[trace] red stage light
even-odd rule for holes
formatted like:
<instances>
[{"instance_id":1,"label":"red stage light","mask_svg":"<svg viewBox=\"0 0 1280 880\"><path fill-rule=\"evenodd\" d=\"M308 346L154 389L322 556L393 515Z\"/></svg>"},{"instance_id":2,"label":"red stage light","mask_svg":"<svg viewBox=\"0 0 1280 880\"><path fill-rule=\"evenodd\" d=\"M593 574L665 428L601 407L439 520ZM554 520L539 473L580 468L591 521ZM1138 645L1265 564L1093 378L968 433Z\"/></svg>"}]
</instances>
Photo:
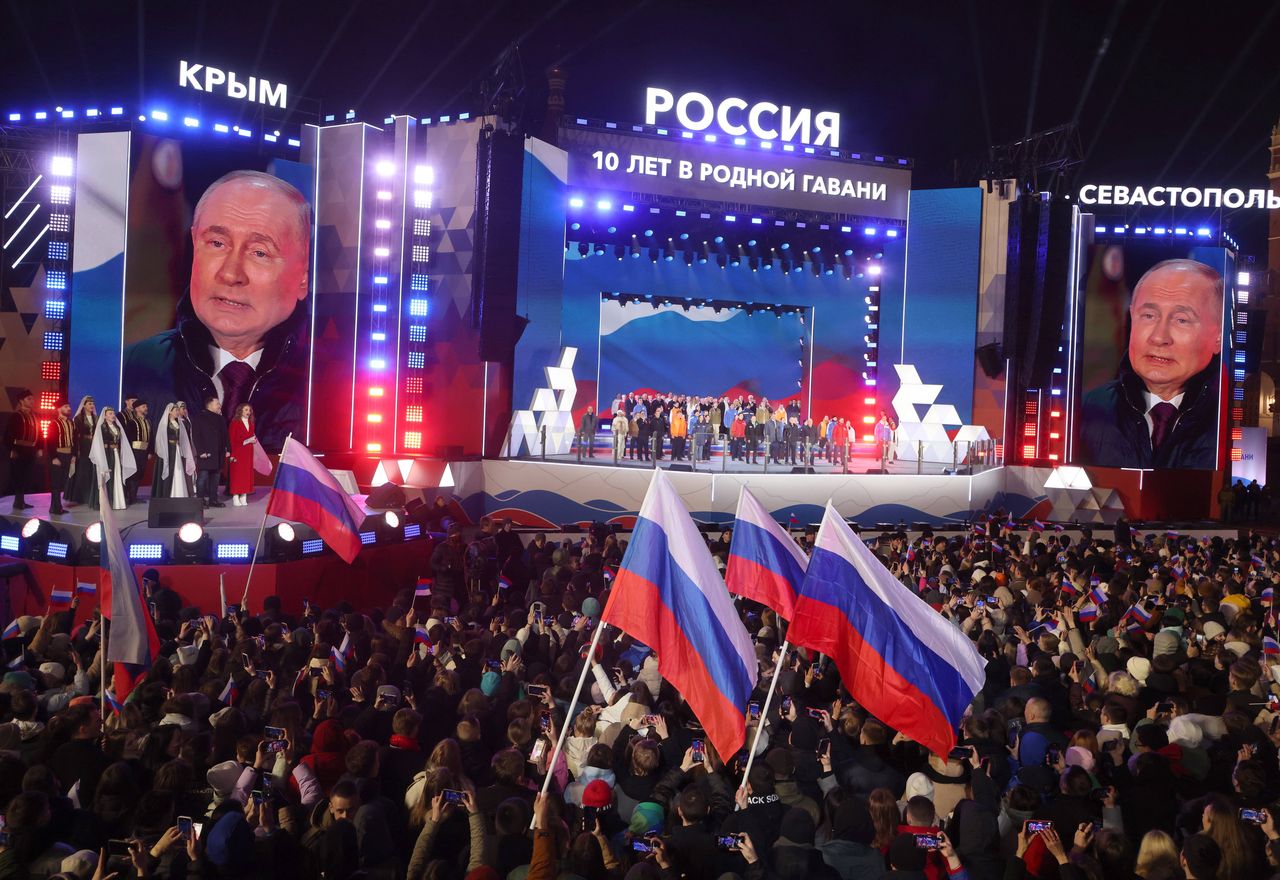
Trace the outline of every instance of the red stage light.
<instances>
[{"instance_id":1,"label":"red stage light","mask_svg":"<svg viewBox=\"0 0 1280 880\"><path fill-rule=\"evenodd\" d=\"M1036 450L1034 445L1024 445L1023 456L1026 459L1033 459L1035 456Z\"/></svg>"},{"instance_id":2,"label":"red stage light","mask_svg":"<svg viewBox=\"0 0 1280 880\"><path fill-rule=\"evenodd\" d=\"M423 410L422 406L412 405L405 408L405 421L411 423L420 423L423 419Z\"/></svg>"},{"instance_id":3,"label":"red stage light","mask_svg":"<svg viewBox=\"0 0 1280 880\"><path fill-rule=\"evenodd\" d=\"M369 413L367 416L367 421L370 423L381 423L383 418L381 413Z\"/></svg>"},{"instance_id":4,"label":"red stage light","mask_svg":"<svg viewBox=\"0 0 1280 880\"><path fill-rule=\"evenodd\" d=\"M384 396L384 388L377 386L368 388L369 396L374 397L380 397Z\"/></svg>"},{"instance_id":5,"label":"red stage light","mask_svg":"<svg viewBox=\"0 0 1280 880\"><path fill-rule=\"evenodd\" d=\"M1242 428L1237 427L1232 429L1231 436L1231 441L1238 441L1242 440Z\"/></svg>"},{"instance_id":6,"label":"red stage light","mask_svg":"<svg viewBox=\"0 0 1280 880\"><path fill-rule=\"evenodd\" d=\"M421 448L422 442L422 433L415 431L405 432L403 446L407 449L417 450Z\"/></svg>"},{"instance_id":7,"label":"red stage light","mask_svg":"<svg viewBox=\"0 0 1280 880\"><path fill-rule=\"evenodd\" d=\"M1242 448L1234 447L1231 450L1231 461L1235 462L1238 461L1242 461L1243 452Z\"/></svg>"},{"instance_id":8,"label":"red stage light","mask_svg":"<svg viewBox=\"0 0 1280 880\"><path fill-rule=\"evenodd\" d=\"M1036 437L1036 427L1033 423L1029 423L1024 426L1024 436L1029 437Z\"/></svg>"},{"instance_id":9,"label":"red stage light","mask_svg":"<svg viewBox=\"0 0 1280 880\"><path fill-rule=\"evenodd\" d=\"M423 390L423 381L421 377L408 377L405 381L404 391L408 394L421 394Z\"/></svg>"},{"instance_id":10,"label":"red stage light","mask_svg":"<svg viewBox=\"0 0 1280 880\"><path fill-rule=\"evenodd\" d=\"M51 420L45 419L39 419L39 429L41 437L47 437L49 429L51 424Z\"/></svg>"},{"instance_id":11,"label":"red stage light","mask_svg":"<svg viewBox=\"0 0 1280 880\"><path fill-rule=\"evenodd\" d=\"M862 420L864 424L874 424L876 420L874 416L868 415L864 416Z\"/></svg>"},{"instance_id":12,"label":"red stage light","mask_svg":"<svg viewBox=\"0 0 1280 880\"><path fill-rule=\"evenodd\" d=\"M864 405L875 405L877 399L873 397L864 398Z\"/></svg>"},{"instance_id":13,"label":"red stage light","mask_svg":"<svg viewBox=\"0 0 1280 880\"><path fill-rule=\"evenodd\" d=\"M866 434L862 435L862 442L874 442L874 435L870 434Z\"/></svg>"},{"instance_id":14,"label":"red stage light","mask_svg":"<svg viewBox=\"0 0 1280 880\"><path fill-rule=\"evenodd\" d=\"M1058 454L1052 453L1047 457L1052 461L1057 461L1059 458Z\"/></svg>"},{"instance_id":15,"label":"red stage light","mask_svg":"<svg viewBox=\"0 0 1280 880\"><path fill-rule=\"evenodd\" d=\"M374 453L380 452L382 448L381 443L371 442L366 445L367 452Z\"/></svg>"},{"instance_id":16,"label":"red stage light","mask_svg":"<svg viewBox=\"0 0 1280 880\"><path fill-rule=\"evenodd\" d=\"M55 409L59 401L59 396L57 392L49 391L41 391L38 400L38 409L51 411Z\"/></svg>"},{"instance_id":17,"label":"red stage light","mask_svg":"<svg viewBox=\"0 0 1280 880\"><path fill-rule=\"evenodd\" d=\"M60 381L62 372L62 364L58 361L43 361L41 367L41 379L47 381Z\"/></svg>"}]
</instances>

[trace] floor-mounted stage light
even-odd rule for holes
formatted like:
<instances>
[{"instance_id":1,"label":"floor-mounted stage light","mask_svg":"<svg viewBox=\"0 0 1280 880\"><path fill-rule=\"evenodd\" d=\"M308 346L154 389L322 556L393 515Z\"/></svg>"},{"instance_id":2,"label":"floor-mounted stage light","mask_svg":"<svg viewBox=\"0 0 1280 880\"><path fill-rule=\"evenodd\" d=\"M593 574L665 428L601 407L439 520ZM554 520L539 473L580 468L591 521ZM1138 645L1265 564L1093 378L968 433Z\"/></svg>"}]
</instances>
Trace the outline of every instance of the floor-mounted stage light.
<instances>
[{"instance_id":1,"label":"floor-mounted stage light","mask_svg":"<svg viewBox=\"0 0 1280 880\"><path fill-rule=\"evenodd\" d=\"M264 561L283 562L299 559L302 554L302 542L298 540L296 530L293 525L287 522L282 522L267 530L266 537L266 544Z\"/></svg>"},{"instance_id":2,"label":"floor-mounted stage light","mask_svg":"<svg viewBox=\"0 0 1280 880\"><path fill-rule=\"evenodd\" d=\"M173 555L176 564L202 564L210 562L212 558L212 541L199 523L189 522L181 526L175 536L173 547Z\"/></svg>"}]
</instances>

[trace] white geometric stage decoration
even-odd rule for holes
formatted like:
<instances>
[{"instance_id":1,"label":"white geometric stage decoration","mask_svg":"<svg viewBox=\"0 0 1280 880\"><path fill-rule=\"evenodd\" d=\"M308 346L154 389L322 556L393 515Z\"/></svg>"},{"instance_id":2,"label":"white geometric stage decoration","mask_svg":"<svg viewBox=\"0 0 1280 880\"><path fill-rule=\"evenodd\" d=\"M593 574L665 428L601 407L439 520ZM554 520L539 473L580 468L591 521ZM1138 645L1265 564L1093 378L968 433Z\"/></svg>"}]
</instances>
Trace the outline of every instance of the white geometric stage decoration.
<instances>
[{"instance_id":1,"label":"white geometric stage decoration","mask_svg":"<svg viewBox=\"0 0 1280 880\"><path fill-rule=\"evenodd\" d=\"M575 434L572 411L576 395L576 385L573 369L577 348L565 347L561 351L557 365L545 367L548 387L537 388L534 392L529 410L514 410L506 442L500 454L507 457L517 457L524 454L541 455L541 430L546 428L546 454L565 454L570 452Z\"/></svg>"},{"instance_id":2,"label":"white geometric stage decoration","mask_svg":"<svg viewBox=\"0 0 1280 880\"><path fill-rule=\"evenodd\" d=\"M984 426L963 425L954 405L935 403L943 388L942 384L926 384L922 382L915 366L906 364L895 364L900 386L891 403L899 421L895 437L898 459L916 461L921 451L923 461L946 463L953 462L953 441L947 434L946 426L960 426L955 438L955 459L964 461L973 443L991 439ZM916 406L928 406L922 416Z\"/></svg>"},{"instance_id":3,"label":"white geometric stage decoration","mask_svg":"<svg viewBox=\"0 0 1280 880\"><path fill-rule=\"evenodd\" d=\"M1053 506L1049 516L1053 520L1064 522L1099 523L1113 524L1124 512L1122 499L1114 489L1093 487L1091 481L1082 467L1062 466L1053 469L1044 484L1046 494Z\"/></svg>"}]
</instances>

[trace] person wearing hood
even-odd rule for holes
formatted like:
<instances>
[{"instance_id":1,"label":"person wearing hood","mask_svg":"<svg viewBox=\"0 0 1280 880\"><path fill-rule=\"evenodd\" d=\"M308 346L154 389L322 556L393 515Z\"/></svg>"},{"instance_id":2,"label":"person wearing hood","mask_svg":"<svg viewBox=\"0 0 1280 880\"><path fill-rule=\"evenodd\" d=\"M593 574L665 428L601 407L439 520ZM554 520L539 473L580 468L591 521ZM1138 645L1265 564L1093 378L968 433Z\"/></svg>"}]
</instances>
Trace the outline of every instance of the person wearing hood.
<instances>
[{"instance_id":1,"label":"person wearing hood","mask_svg":"<svg viewBox=\"0 0 1280 880\"><path fill-rule=\"evenodd\" d=\"M869 808L863 799L855 796L842 800L831 817L831 839L817 848L826 864L837 872L843 880L878 880L885 875L885 861L880 852L872 847L875 834L875 828Z\"/></svg>"},{"instance_id":2,"label":"person wearing hood","mask_svg":"<svg viewBox=\"0 0 1280 880\"><path fill-rule=\"evenodd\" d=\"M305 767L314 777L322 794L328 798L334 786L345 771L345 757L349 745L340 722L334 719L327 719L317 726L312 738L311 751L299 761L299 767Z\"/></svg>"}]
</instances>

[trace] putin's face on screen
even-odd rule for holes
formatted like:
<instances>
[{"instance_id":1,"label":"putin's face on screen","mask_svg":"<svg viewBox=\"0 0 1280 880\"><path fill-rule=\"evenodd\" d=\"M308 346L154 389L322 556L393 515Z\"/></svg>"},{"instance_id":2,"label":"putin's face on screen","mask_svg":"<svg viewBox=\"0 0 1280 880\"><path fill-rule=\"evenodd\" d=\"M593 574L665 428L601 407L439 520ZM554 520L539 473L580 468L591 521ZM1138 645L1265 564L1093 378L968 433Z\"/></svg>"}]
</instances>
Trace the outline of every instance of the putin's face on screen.
<instances>
[{"instance_id":1,"label":"putin's face on screen","mask_svg":"<svg viewBox=\"0 0 1280 880\"><path fill-rule=\"evenodd\" d=\"M1134 370L1146 385L1147 390L1167 400L1182 392L1188 380L1206 367L1221 348L1221 292L1211 274L1182 266L1169 266L1150 273L1142 279L1135 292L1130 309L1132 328L1129 341L1129 359Z\"/></svg>"},{"instance_id":2,"label":"putin's face on screen","mask_svg":"<svg viewBox=\"0 0 1280 880\"><path fill-rule=\"evenodd\" d=\"M262 348L265 334L289 317L299 301L307 295L310 228L305 216L282 190L256 179L233 179L217 185L202 198L195 216L192 231L194 254L190 290L193 309L218 346L241 359Z\"/></svg>"}]
</instances>

